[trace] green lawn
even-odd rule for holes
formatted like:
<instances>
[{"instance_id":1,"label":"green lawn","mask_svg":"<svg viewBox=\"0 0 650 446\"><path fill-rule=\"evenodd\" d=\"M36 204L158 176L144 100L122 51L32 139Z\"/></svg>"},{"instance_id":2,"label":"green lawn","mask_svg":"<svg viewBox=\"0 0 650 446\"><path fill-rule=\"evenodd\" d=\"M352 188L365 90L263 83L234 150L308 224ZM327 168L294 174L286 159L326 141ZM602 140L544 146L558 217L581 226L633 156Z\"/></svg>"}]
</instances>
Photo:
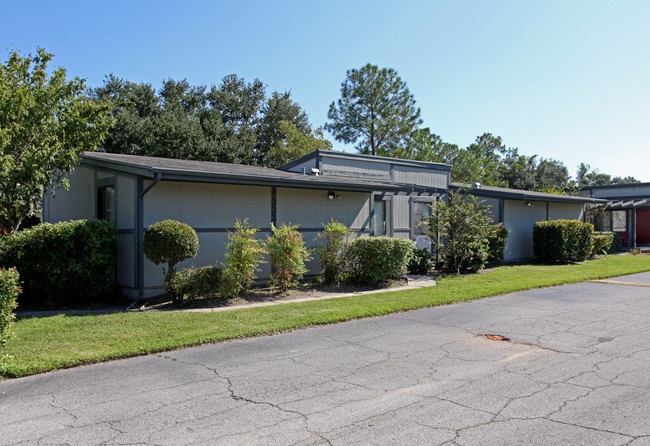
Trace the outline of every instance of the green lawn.
<instances>
[{"instance_id":1,"label":"green lawn","mask_svg":"<svg viewBox=\"0 0 650 446\"><path fill-rule=\"evenodd\" d=\"M281 331L314 325L325 324L472 299L517 291L646 271L650 271L650 256L617 255L576 265L549 266L535 265L501 267L487 273L467 276L441 278L436 287L339 298L335 299L235 310L215 313L163 312L135 312L106 315L67 316L63 315L39 318L26 318L17 321L14 328L16 337L6 345L5 352L13 356L6 377L17 377L65 367L145 354L194 345Z\"/></svg>"}]
</instances>

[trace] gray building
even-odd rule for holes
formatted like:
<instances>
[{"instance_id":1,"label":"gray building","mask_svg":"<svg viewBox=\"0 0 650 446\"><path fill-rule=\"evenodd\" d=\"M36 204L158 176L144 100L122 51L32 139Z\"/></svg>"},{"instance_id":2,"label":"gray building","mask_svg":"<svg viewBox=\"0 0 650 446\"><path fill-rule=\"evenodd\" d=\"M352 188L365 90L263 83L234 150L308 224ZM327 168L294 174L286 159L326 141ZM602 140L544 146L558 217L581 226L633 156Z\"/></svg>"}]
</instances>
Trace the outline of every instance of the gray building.
<instances>
[{"instance_id":1,"label":"gray building","mask_svg":"<svg viewBox=\"0 0 650 446\"><path fill-rule=\"evenodd\" d=\"M358 236L389 236L414 240L421 232L420 223L437 201L446 199L450 188L450 165L328 151L315 151L278 169L220 163L158 158L96 152L82 154L80 165L69 176L70 190L58 190L55 197L46 196L43 208L43 221L52 222L76 219L103 218L115 222L118 233L118 257L115 280L127 296L137 298L161 293L163 283L162 270L143 256L143 231L158 220L171 219L182 221L193 227L199 235L200 246L197 257L186 261L178 266L201 266L223 262L228 232L234 230L235 221L246 219L260 230L259 237L264 238L271 233L271 224L297 223L308 246L313 246L323 224L333 219L344 223ZM482 187L469 191L493 205L493 217L511 230L505 261L528 259L532 257L532 224L539 220L560 218L584 219L584 203L600 201L586 197L570 197L498 188ZM319 272L319 259L314 259L308 266L312 275ZM270 266L265 263L259 277L270 277ZM451 185L456 190L463 185Z\"/></svg>"},{"instance_id":2,"label":"gray building","mask_svg":"<svg viewBox=\"0 0 650 446\"><path fill-rule=\"evenodd\" d=\"M594 223L597 230L612 231L619 233L624 246L631 248L650 244L650 183L633 183L627 184L585 187L581 190L582 194L607 201Z\"/></svg>"}]
</instances>

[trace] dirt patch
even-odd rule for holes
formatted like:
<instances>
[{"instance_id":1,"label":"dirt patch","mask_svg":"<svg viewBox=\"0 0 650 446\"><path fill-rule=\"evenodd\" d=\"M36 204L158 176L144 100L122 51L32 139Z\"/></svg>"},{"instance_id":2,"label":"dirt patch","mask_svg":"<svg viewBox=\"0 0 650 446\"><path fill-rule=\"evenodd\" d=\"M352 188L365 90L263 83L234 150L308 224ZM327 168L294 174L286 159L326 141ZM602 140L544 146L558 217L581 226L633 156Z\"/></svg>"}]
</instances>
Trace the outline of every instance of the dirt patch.
<instances>
[{"instance_id":1,"label":"dirt patch","mask_svg":"<svg viewBox=\"0 0 650 446\"><path fill-rule=\"evenodd\" d=\"M357 286L345 284L339 284L325 285L317 283L306 283L282 293L270 287L257 287L253 288L240 297L232 299L223 299L216 295L175 304L170 301L163 295L157 296L135 304L132 308L143 310L157 310L162 311L167 310L217 308L248 305L269 302L277 302L301 299L317 299L342 295L384 290L407 285L407 280L403 278L391 282L383 286Z\"/></svg>"}]
</instances>

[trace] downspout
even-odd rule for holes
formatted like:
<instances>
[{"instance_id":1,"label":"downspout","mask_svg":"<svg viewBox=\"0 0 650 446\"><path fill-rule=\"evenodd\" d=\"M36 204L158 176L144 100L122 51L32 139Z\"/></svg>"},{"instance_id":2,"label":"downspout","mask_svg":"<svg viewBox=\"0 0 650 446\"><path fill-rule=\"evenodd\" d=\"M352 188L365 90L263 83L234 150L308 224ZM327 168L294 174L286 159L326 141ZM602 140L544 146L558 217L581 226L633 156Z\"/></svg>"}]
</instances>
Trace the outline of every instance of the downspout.
<instances>
[{"instance_id":1,"label":"downspout","mask_svg":"<svg viewBox=\"0 0 650 446\"><path fill-rule=\"evenodd\" d=\"M138 299L144 299L144 252L143 248L144 230L144 195L150 191L162 178L162 174L157 172L152 182L145 188L143 188L143 178L138 176L136 188L137 189L136 238L137 265L138 271L137 270L138 294Z\"/></svg>"}]
</instances>

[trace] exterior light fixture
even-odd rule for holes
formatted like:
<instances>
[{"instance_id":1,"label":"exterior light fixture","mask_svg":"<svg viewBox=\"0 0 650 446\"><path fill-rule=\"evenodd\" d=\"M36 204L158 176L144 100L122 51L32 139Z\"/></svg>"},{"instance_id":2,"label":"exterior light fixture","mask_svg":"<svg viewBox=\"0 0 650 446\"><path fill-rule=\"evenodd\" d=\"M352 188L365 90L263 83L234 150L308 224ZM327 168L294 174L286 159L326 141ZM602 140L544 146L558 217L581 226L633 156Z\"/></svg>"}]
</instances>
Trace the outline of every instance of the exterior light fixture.
<instances>
[{"instance_id":1,"label":"exterior light fixture","mask_svg":"<svg viewBox=\"0 0 650 446\"><path fill-rule=\"evenodd\" d=\"M525 204L529 207L534 207L534 206L532 202L528 202Z\"/></svg>"},{"instance_id":2,"label":"exterior light fixture","mask_svg":"<svg viewBox=\"0 0 650 446\"><path fill-rule=\"evenodd\" d=\"M335 193L337 192L334 191L328 191L328 199L330 200L339 199L342 197L339 195Z\"/></svg>"}]
</instances>

